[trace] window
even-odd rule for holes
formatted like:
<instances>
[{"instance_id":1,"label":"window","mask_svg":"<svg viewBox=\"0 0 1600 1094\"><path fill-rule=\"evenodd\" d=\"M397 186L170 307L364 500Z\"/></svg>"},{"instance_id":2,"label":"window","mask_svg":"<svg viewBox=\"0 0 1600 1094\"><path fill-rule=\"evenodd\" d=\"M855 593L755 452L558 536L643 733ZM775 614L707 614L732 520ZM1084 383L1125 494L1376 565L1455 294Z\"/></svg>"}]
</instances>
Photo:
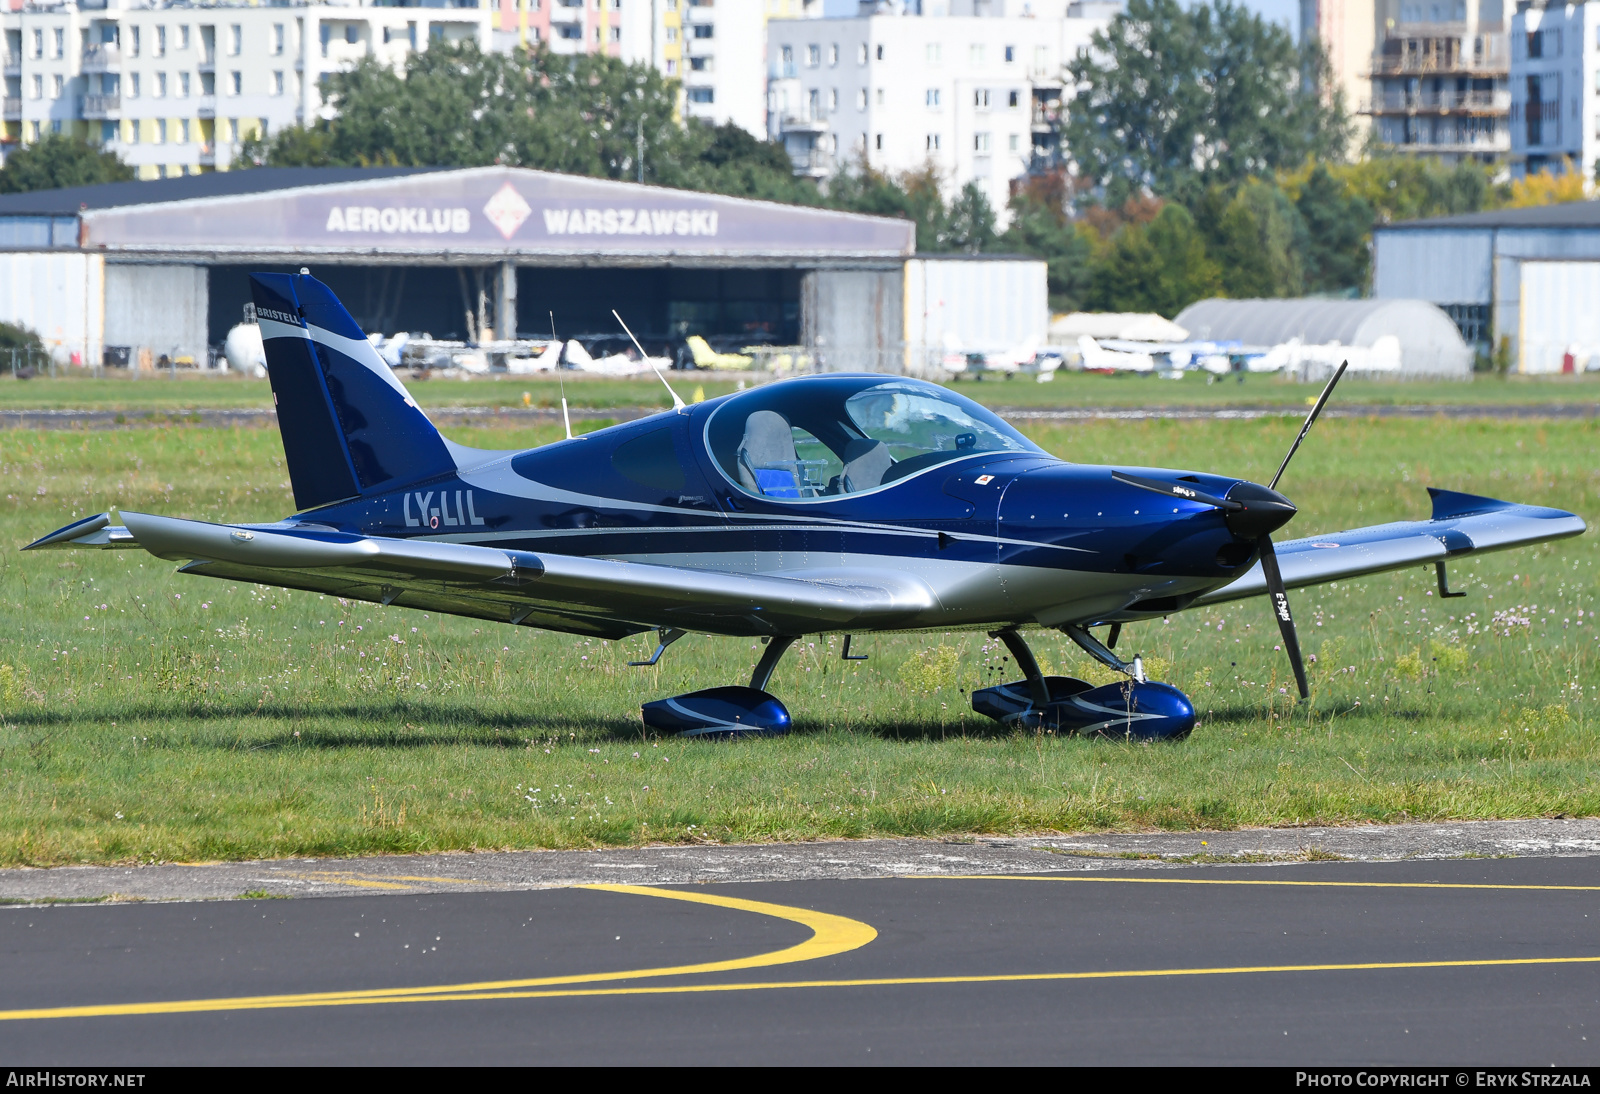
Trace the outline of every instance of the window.
<instances>
[{"instance_id":1,"label":"window","mask_svg":"<svg viewBox=\"0 0 1600 1094\"><path fill-rule=\"evenodd\" d=\"M839 108L839 93L837 87L829 91L829 108L830 112L836 112Z\"/></svg>"},{"instance_id":2,"label":"window","mask_svg":"<svg viewBox=\"0 0 1600 1094\"><path fill-rule=\"evenodd\" d=\"M181 119L178 123L178 137L179 143L188 144L191 138L191 123L189 119Z\"/></svg>"},{"instance_id":3,"label":"window","mask_svg":"<svg viewBox=\"0 0 1600 1094\"><path fill-rule=\"evenodd\" d=\"M728 400L708 419L705 435L708 450L729 481L751 495L800 501L874 490L924 470L980 453L1038 453L1039 449L994 414L959 394L899 380L876 377L842 377L809 381L804 385L768 385Z\"/></svg>"},{"instance_id":4,"label":"window","mask_svg":"<svg viewBox=\"0 0 1600 1094\"><path fill-rule=\"evenodd\" d=\"M865 111L868 106L868 92L865 88L857 91L856 102L856 108L860 111Z\"/></svg>"},{"instance_id":5,"label":"window","mask_svg":"<svg viewBox=\"0 0 1600 1094\"><path fill-rule=\"evenodd\" d=\"M344 37L347 44L354 45L359 43L359 25L352 23L346 23L344 29Z\"/></svg>"},{"instance_id":6,"label":"window","mask_svg":"<svg viewBox=\"0 0 1600 1094\"><path fill-rule=\"evenodd\" d=\"M52 77L52 99L60 99L64 91L64 75L57 74Z\"/></svg>"},{"instance_id":7,"label":"window","mask_svg":"<svg viewBox=\"0 0 1600 1094\"><path fill-rule=\"evenodd\" d=\"M840 53L840 49L838 43L833 43L829 49L829 62L830 66L835 66L839 63Z\"/></svg>"},{"instance_id":8,"label":"window","mask_svg":"<svg viewBox=\"0 0 1600 1094\"><path fill-rule=\"evenodd\" d=\"M1008 150L1012 153L1018 153L1020 150L1020 136L1017 134L1011 134L1008 138Z\"/></svg>"},{"instance_id":9,"label":"window","mask_svg":"<svg viewBox=\"0 0 1600 1094\"><path fill-rule=\"evenodd\" d=\"M876 59L880 61L884 60L885 54L885 46L880 44L876 46Z\"/></svg>"},{"instance_id":10,"label":"window","mask_svg":"<svg viewBox=\"0 0 1600 1094\"><path fill-rule=\"evenodd\" d=\"M119 136L117 123L108 121L101 122L101 142L108 144L117 140Z\"/></svg>"},{"instance_id":11,"label":"window","mask_svg":"<svg viewBox=\"0 0 1600 1094\"><path fill-rule=\"evenodd\" d=\"M926 91L925 96L925 102L927 107L931 109L938 109L941 105L941 89L935 88L931 88Z\"/></svg>"},{"instance_id":12,"label":"window","mask_svg":"<svg viewBox=\"0 0 1600 1094\"><path fill-rule=\"evenodd\" d=\"M714 25L706 23L699 23L694 25L693 29L694 33L694 38L698 40L708 40L714 38Z\"/></svg>"},{"instance_id":13,"label":"window","mask_svg":"<svg viewBox=\"0 0 1600 1094\"><path fill-rule=\"evenodd\" d=\"M27 123L31 140L37 141L41 136L41 124L37 121Z\"/></svg>"},{"instance_id":14,"label":"window","mask_svg":"<svg viewBox=\"0 0 1600 1094\"><path fill-rule=\"evenodd\" d=\"M687 95L688 101L692 103L710 104L714 102L714 89L708 87L688 88Z\"/></svg>"},{"instance_id":15,"label":"window","mask_svg":"<svg viewBox=\"0 0 1600 1094\"><path fill-rule=\"evenodd\" d=\"M242 94L242 73L238 71L232 71L229 75L229 95L236 96Z\"/></svg>"},{"instance_id":16,"label":"window","mask_svg":"<svg viewBox=\"0 0 1600 1094\"><path fill-rule=\"evenodd\" d=\"M167 73L155 73L154 89L153 93L155 98L164 98L167 94Z\"/></svg>"},{"instance_id":17,"label":"window","mask_svg":"<svg viewBox=\"0 0 1600 1094\"><path fill-rule=\"evenodd\" d=\"M974 43L969 46L969 64L973 66L983 66L986 62L986 47L982 44Z\"/></svg>"},{"instance_id":18,"label":"window","mask_svg":"<svg viewBox=\"0 0 1600 1094\"><path fill-rule=\"evenodd\" d=\"M807 97L807 104L808 108L807 115L808 119L815 120L821 112L820 107L820 91L817 89L809 89Z\"/></svg>"},{"instance_id":19,"label":"window","mask_svg":"<svg viewBox=\"0 0 1600 1094\"><path fill-rule=\"evenodd\" d=\"M272 51L274 55L282 55L285 50L285 24L274 24L272 31ZM389 41L389 28L385 28L385 41Z\"/></svg>"},{"instance_id":20,"label":"window","mask_svg":"<svg viewBox=\"0 0 1600 1094\"><path fill-rule=\"evenodd\" d=\"M928 65L936 66L942 63L942 46L938 43L928 43L925 48L925 58Z\"/></svg>"},{"instance_id":21,"label":"window","mask_svg":"<svg viewBox=\"0 0 1600 1094\"><path fill-rule=\"evenodd\" d=\"M178 50L188 50L190 47L190 35L191 31L189 25L182 25L178 31Z\"/></svg>"},{"instance_id":22,"label":"window","mask_svg":"<svg viewBox=\"0 0 1600 1094\"><path fill-rule=\"evenodd\" d=\"M1016 109L1020 107L1020 92L1017 90L1012 90L1008 92L1007 105L1009 109Z\"/></svg>"},{"instance_id":23,"label":"window","mask_svg":"<svg viewBox=\"0 0 1600 1094\"><path fill-rule=\"evenodd\" d=\"M582 28L575 24L563 24L558 27L558 32L560 37L565 40L576 40L582 38Z\"/></svg>"},{"instance_id":24,"label":"window","mask_svg":"<svg viewBox=\"0 0 1600 1094\"><path fill-rule=\"evenodd\" d=\"M39 74L34 74L31 78L31 93L30 97L35 100L43 99L43 76Z\"/></svg>"},{"instance_id":25,"label":"window","mask_svg":"<svg viewBox=\"0 0 1600 1094\"><path fill-rule=\"evenodd\" d=\"M985 111L989 109L991 100L989 89L975 89L973 96L973 104L975 109Z\"/></svg>"},{"instance_id":26,"label":"window","mask_svg":"<svg viewBox=\"0 0 1600 1094\"><path fill-rule=\"evenodd\" d=\"M232 141L238 138L238 123L237 119L225 119L219 124L221 139L227 141Z\"/></svg>"},{"instance_id":27,"label":"window","mask_svg":"<svg viewBox=\"0 0 1600 1094\"><path fill-rule=\"evenodd\" d=\"M44 54L43 29L33 29L31 39L30 56L35 59L41 59ZM137 42L137 33L135 29L134 41ZM135 44L135 56L137 51Z\"/></svg>"},{"instance_id":28,"label":"window","mask_svg":"<svg viewBox=\"0 0 1600 1094\"><path fill-rule=\"evenodd\" d=\"M666 40L670 42L674 42L678 40L678 27L666 27Z\"/></svg>"},{"instance_id":29,"label":"window","mask_svg":"<svg viewBox=\"0 0 1600 1094\"><path fill-rule=\"evenodd\" d=\"M884 138L882 132L875 135L874 145L876 150L882 151L884 144Z\"/></svg>"},{"instance_id":30,"label":"window","mask_svg":"<svg viewBox=\"0 0 1600 1094\"><path fill-rule=\"evenodd\" d=\"M984 154L989 153L991 144L989 132L978 132L974 134L973 147L975 153Z\"/></svg>"},{"instance_id":31,"label":"window","mask_svg":"<svg viewBox=\"0 0 1600 1094\"><path fill-rule=\"evenodd\" d=\"M167 46L167 28L164 26L159 26L155 28L155 38L152 56L160 57L165 55Z\"/></svg>"},{"instance_id":32,"label":"window","mask_svg":"<svg viewBox=\"0 0 1600 1094\"><path fill-rule=\"evenodd\" d=\"M133 57L139 57L141 49L141 28L137 26L130 27L129 46L129 55Z\"/></svg>"},{"instance_id":33,"label":"window","mask_svg":"<svg viewBox=\"0 0 1600 1094\"><path fill-rule=\"evenodd\" d=\"M1004 62L1008 64L1015 62L1016 46L1006 45L1003 50Z\"/></svg>"},{"instance_id":34,"label":"window","mask_svg":"<svg viewBox=\"0 0 1600 1094\"><path fill-rule=\"evenodd\" d=\"M284 71L273 71L271 79L271 94L275 96L282 96L284 93Z\"/></svg>"},{"instance_id":35,"label":"window","mask_svg":"<svg viewBox=\"0 0 1600 1094\"><path fill-rule=\"evenodd\" d=\"M808 67L814 68L819 66L821 61L821 53L820 46L815 44L811 44L807 46L807 56L806 63Z\"/></svg>"},{"instance_id":36,"label":"window","mask_svg":"<svg viewBox=\"0 0 1600 1094\"><path fill-rule=\"evenodd\" d=\"M329 54L329 46L331 38L331 28L326 22L319 25L320 39L320 50L322 58L327 58Z\"/></svg>"},{"instance_id":37,"label":"window","mask_svg":"<svg viewBox=\"0 0 1600 1094\"><path fill-rule=\"evenodd\" d=\"M928 134L926 138L926 150L930 152L938 152L941 148L941 135L936 133L934 134Z\"/></svg>"},{"instance_id":38,"label":"window","mask_svg":"<svg viewBox=\"0 0 1600 1094\"><path fill-rule=\"evenodd\" d=\"M610 41L613 43L619 43L621 40L621 28L617 26L612 26L609 33Z\"/></svg>"},{"instance_id":39,"label":"window","mask_svg":"<svg viewBox=\"0 0 1600 1094\"><path fill-rule=\"evenodd\" d=\"M876 104L881 107L886 105L886 91L882 88L878 88L876 92Z\"/></svg>"},{"instance_id":40,"label":"window","mask_svg":"<svg viewBox=\"0 0 1600 1094\"><path fill-rule=\"evenodd\" d=\"M867 44L862 43L858 45L857 56L857 61L858 65L864 65L868 63L868 58L869 54Z\"/></svg>"},{"instance_id":41,"label":"window","mask_svg":"<svg viewBox=\"0 0 1600 1094\"><path fill-rule=\"evenodd\" d=\"M52 33L52 56L57 59L63 58L65 53L65 32L64 28L55 28Z\"/></svg>"},{"instance_id":42,"label":"window","mask_svg":"<svg viewBox=\"0 0 1600 1094\"><path fill-rule=\"evenodd\" d=\"M62 133L63 129L63 124L61 119L51 119L51 132L58 135Z\"/></svg>"},{"instance_id":43,"label":"window","mask_svg":"<svg viewBox=\"0 0 1600 1094\"><path fill-rule=\"evenodd\" d=\"M712 58L704 57L693 57L689 59L690 63L690 70L698 72L712 71Z\"/></svg>"},{"instance_id":44,"label":"window","mask_svg":"<svg viewBox=\"0 0 1600 1094\"><path fill-rule=\"evenodd\" d=\"M666 62L666 75L671 76L677 75L678 69L678 61L669 58Z\"/></svg>"},{"instance_id":45,"label":"window","mask_svg":"<svg viewBox=\"0 0 1600 1094\"><path fill-rule=\"evenodd\" d=\"M163 144L167 142L167 121L164 119L159 119L155 121L155 134L154 143Z\"/></svg>"},{"instance_id":46,"label":"window","mask_svg":"<svg viewBox=\"0 0 1600 1094\"><path fill-rule=\"evenodd\" d=\"M229 55L236 56L240 54L242 49L242 26L238 24L234 24L229 27L228 46Z\"/></svg>"},{"instance_id":47,"label":"window","mask_svg":"<svg viewBox=\"0 0 1600 1094\"><path fill-rule=\"evenodd\" d=\"M141 74L135 72L129 75L129 98L138 98L141 94Z\"/></svg>"}]
</instances>

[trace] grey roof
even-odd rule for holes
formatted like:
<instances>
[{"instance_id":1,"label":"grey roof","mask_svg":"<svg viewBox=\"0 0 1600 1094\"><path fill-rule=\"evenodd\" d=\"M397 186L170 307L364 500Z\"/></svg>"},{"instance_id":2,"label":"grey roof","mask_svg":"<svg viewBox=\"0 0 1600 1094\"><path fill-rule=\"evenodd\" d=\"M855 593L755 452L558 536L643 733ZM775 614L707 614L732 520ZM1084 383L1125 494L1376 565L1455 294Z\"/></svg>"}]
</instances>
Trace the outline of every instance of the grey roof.
<instances>
[{"instance_id":1,"label":"grey roof","mask_svg":"<svg viewBox=\"0 0 1600 1094\"><path fill-rule=\"evenodd\" d=\"M1321 299L1287 299L1253 300L1208 299L1192 304L1177 316L1175 322L1189 331L1192 339L1220 341L1236 340L1248 346L1271 347L1297 338L1305 345L1333 344L1371 347L1379 336L1396 335L1403 347L1442 344L1464 346L1458 328L1438 306L1425 301L1397 299L1336 300Z\"/></svg>"},{"instance_id":2,"label":"grey roof","mask_svg":"<svg viewBox=\"0 0 1600 1094\"><path fill-rule=\"evenodd\" d=\"M101 209L170 202L199 198L246 195L304 186L346 183L435 171L440 168L393 167L371 168L323 167L266 168L262 167L157 180L124 182L0 195L0 216L74 215L85 209Z\"/></svg>"},{"instance_id":3,"label":"grey roof","mask_svg":"<svg viewBox=\"0 0 1600 1094\"><path fill-rule=\"evenodd\" d=\"M1539 229L1600 228L1600 201L1583 201L1533 207L1417 219L1378 226L1378 230L1419 230L1454 228L1506 228Z\"/></svg>"}]
</instances>

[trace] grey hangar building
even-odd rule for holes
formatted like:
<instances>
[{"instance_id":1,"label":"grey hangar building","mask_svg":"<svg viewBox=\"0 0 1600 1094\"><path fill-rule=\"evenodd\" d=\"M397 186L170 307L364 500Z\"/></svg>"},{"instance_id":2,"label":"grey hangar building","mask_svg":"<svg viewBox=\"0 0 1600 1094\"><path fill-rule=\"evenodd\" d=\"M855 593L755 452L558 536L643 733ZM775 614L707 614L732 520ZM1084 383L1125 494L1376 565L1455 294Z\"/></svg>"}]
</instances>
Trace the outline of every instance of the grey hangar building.
<instances>
[{"instance_id":1,"label":"grey hangar building","mask_svg":"<svg viewBox=\"0 0 1600 1094\"><path fill-rule=\"evenodd\" d=\"M364 330L387 334L404 331L469 342L549 336L552 312L559 337L617 330L613 307L639 332L703 335L818 348L826 368L901 371L930 331L928 300L950 296L944 284L999 285L997 322L1043 332L1048 321L1043 262L917 258L911 222L496 165L482 168L265 168L0 196L0 319L35 329L59 359L94 365L111 356L201 364L245 313L249 272L309 270L336 291ZM1009 327L990 341L1021 340Z\"/></svg>"}]
</instances>

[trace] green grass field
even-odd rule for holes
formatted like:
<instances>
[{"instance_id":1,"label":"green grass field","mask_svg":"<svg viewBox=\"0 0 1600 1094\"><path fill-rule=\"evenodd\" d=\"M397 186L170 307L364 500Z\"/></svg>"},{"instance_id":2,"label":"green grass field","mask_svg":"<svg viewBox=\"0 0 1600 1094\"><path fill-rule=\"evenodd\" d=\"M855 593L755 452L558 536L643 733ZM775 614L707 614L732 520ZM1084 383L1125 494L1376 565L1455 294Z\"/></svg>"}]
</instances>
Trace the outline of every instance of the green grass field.
<instances>
[{"instance_id":1,"label":"green grass field","mask_svg":"<svg viewBox=\"0 0 1600 1094\"><path fill-rule=\"evenodd\" d=\"M1196 698L1201 725L1185 744L1152 746L1008 733L971 713L965 692L1004 676L994 641L967 633L858 639L867 663L837 661L837 635L808 639L781 664L771 688L792 708L799 731L784 739L722 743L654 739L640 731L640 701L745 678L758 652L749 640L685 638L653 669L626 669L648 640L607 643L183 576L141 552L19 554L13 549L75 517L113 506L216 520L271 519L292 510L276 431L170 427L124 432L4 432L0 440L0 864L38 864L838 837L1234 826L1593 814L1600 810L1600 760L1594 702L1598 627L1597 535L1459 564L1451 576L1470 598L1440 602L1423 569L1299 593L1295 602L1316 693L1310 707L1296 707L1264 600L1129 627L1121 646ZM1600 422L1337 420L1319 423L1283 485L1303 508L1287 535L1425 515L1427 484L1561 506L1593 518L1600 509ZM1032 430L1041 445L1070 457L1270 475L1298 422L1103 421ZM457 440L495 448L541 442L555 432L456 430ZM1035 648L1054 670L1088 671L1060 637L1039 635Z\"/></svg>"},{"instance_id":2,"label":"green grass field","mask_svg":"<svg viewBox=\"0 0 1600 1094\"><path fill-rule=\"evenodd\" d=\"M1300 406L1321 388L1263 375L1209 384L1203 374L1190 374L1177 381L1131 374L1114 376L1064 372L1042 385L1027 377L960 382L956 388L990 406ZM40 377L22 382L0 374L0 410L49 409L100 409L136 413L271 406L268 382L234 376L155 378ZM556 379L502 375L466 380L411 381L408 386L423 407L524 406L559 407L563 389L571 407L670 406L670 398L655 378L622 380L581 375ZM1446 405L1580 403L1600 400L1600 373L1566 377L1481 377L1472 382L1395 382L1346 379L1339 387L1340 403L1359 405L1431 404ZM679 372L668 377L684 399L711 398L736 390L737 380Z\"/></svg>"}]
</instances>

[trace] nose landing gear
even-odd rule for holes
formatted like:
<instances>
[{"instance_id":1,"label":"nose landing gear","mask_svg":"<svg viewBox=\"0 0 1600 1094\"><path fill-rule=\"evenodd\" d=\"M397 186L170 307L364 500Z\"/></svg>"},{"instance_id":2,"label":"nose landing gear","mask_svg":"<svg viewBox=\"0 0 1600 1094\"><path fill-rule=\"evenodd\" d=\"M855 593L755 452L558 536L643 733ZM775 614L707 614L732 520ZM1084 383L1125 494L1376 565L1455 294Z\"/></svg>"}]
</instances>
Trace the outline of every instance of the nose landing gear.
<instances>
[{"instance_id":1,"label":"nose landing gear","mask_svg":"<svg viewBox=\"0 0 1600 1094\"><path fill-rule=\"evenodd\" d=\"M1030 649L1014 627L992 634L1002 640L1024 674L1024 679L972 692L973 709L1004 724L1028 730L1050 729L1077 734L1149 740L1181 740L1193 730L1195 716L1192 704L1182 692L1168 684L1145 680L1137 658L1133 664L1125 664L1082 628L1068 628L1068 635L1088 649L1085 639L1099 649L1089 649L1098 658L1129 674L1129 680L1097 687L1077 678L1043 675Z\"/></svg>"}]
</instances>

